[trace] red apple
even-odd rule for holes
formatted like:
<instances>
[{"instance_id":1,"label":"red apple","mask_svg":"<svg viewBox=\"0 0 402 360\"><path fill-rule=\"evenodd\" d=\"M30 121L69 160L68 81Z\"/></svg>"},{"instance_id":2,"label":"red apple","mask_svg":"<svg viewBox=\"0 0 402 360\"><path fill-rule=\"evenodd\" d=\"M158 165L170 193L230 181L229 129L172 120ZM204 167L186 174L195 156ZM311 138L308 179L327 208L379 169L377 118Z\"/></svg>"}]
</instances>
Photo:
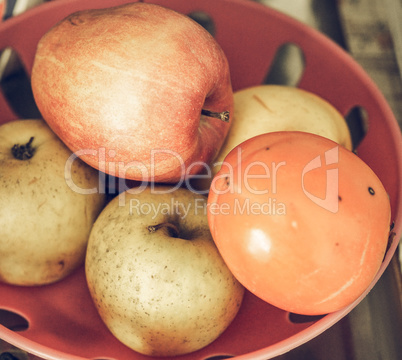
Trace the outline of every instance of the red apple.
<instances>
[{"instance_id":1,"label":"red apple","mask_svg":"<svg viewBox=\"0 0 402 360\"><path fill-rule=\"evenodd\" d=\"M233 107L233 95L227 59L222 49L207 31L189 17L158 5L143 3L132 3L110 8L82 11L70 15L47 32L39 42L32 72L32 88L37 105L46 122L68 147L90 165L109 174L142 181L176 182L198 172L203 166L200 162L209 163L216 156L229 129Z\"/></svg>"}]
</instances>

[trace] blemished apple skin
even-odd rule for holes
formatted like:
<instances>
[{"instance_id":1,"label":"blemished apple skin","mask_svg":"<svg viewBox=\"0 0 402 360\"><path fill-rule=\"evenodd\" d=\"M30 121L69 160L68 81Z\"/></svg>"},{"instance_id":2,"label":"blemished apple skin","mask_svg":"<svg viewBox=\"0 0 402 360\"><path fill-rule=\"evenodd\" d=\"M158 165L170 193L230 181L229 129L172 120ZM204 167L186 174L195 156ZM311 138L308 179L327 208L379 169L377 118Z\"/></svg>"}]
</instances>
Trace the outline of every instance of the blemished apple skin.
<instances>
[{"instance_id":1,"label":"blemished apple skin","mask_svg":"<svg viewBox=\"0 0 402 360\"><path fill-rule=\"evenodd\" d=\"M89 239L86 261L86 276L90 292L99 313L104 322L117 339L137 352L154 356L172 356L193 352L206 346L217 338L229 325L237 314L243 299L244 289L231 273L222 259L212 239L207 222L206 207L206 198L182 188L169 193L161 186L156 189L167 193L153 194L149 187L138 193L124 193L120 195L125 197L124 206L119 206L119 197L114 198L101 213L94 226ZM174 224L178 230L178 237L174 237L167 226L151 232L148 227L165 223Z\"/></svg>"},{"instance_id":2,"label":"blemished apple skin","mask_svg":"<svg viewBox=\"0 0 402 360\"><path fill-rule=\"evenodd\" d=\"M31 119L33 120L18 120L0 125L0 281L15 285L30 286L49 284L61 280L84 263L87 243L92 225L105 204L105 194L98 192L83 194L75 191L67 185L64 166L72 153L49 128L43 120ZM76 158L72 164L71 178L75 185L82 189L91 189L98 186L98 171ZM15 144L24 145L33 137L32 146L36 149L31 159L23 160L16 159L10 150Z\"/></svg>"},{"instance_id":3,"label":"blemished apple skin","mask_svg":"<svg viewBox=\"0 0 402 360\"><path fill-rule=\"evenodd\" d=\"M82 159L92 166L109 174L139 181L176 182L202 170L203 165L192 165L196 162L210 163L217 154L229 129L233 110L233 95L228 61L222 49L211 35L197 23L188 17L161 6L141 2L128 4L112 8L82 11L71 15L57 24L44 35L38 45L32 72L32 87L36 103L43 117L54 131L73 152L84 150L88 153L80 153ZM200 114L202 109L218 112L229 111L229 123Z\"/></svg>"}]
</instances>

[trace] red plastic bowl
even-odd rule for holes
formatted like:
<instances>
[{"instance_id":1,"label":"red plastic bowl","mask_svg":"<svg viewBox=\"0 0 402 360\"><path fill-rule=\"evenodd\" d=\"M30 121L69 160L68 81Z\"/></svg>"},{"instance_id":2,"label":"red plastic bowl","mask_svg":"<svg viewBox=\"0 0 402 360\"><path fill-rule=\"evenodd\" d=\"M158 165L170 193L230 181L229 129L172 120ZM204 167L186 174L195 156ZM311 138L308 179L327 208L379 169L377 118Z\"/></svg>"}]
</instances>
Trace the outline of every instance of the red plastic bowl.
<instances>
[{"instance_id":1,"label":"red plastic bowl","mask_svg":"<svg viewBox=\"0 0 402 360\"><path fill-rule=\"evenodd\" d=\"M279 47L287 43L294 43L302 49L305 61L305 67L298 86L316 93L329 101L344 115L357 106L363 107L368 115L368 131L357 149L360 157L370 165L383 182L390 196L395 235L380 271L370 287L355 303L340 311L329 314L318 320L305 323L292 323L289 319L289 314L270 305L247 293L239 314L224 334L207 348L177 359L206 359L221 355L234 356L234 359L268 359L284 353L308 341L323 332L351 311L372 288L389 263L396 249L402 231L401 198L402 170L402 143L400 129L387 103L375 85L357 63L340 48L318 32L288 17L259 4L250 1L232 0L162 0L153 1L187 14L193 11L203 10L211 16L215 24L216 38L226 53L231 67L234 90L262 83ZM17 332L0 325L0 338L37 356L47 359L119 359L151 359L128 349L110 334L98 316L87 291L83 268L57 284L34 288L24 288L0 284L0 309L11 311L23 316L29 323L28 330ZM0 25L0 50L10 46L18 52L26 69L30 72L37 42L47 29L71 12L86 8L107 7L127 2L123 0L59 0L47 3L9 20ZM17 118L0 92L0 124Z\"/></svg>"}]
</instances>

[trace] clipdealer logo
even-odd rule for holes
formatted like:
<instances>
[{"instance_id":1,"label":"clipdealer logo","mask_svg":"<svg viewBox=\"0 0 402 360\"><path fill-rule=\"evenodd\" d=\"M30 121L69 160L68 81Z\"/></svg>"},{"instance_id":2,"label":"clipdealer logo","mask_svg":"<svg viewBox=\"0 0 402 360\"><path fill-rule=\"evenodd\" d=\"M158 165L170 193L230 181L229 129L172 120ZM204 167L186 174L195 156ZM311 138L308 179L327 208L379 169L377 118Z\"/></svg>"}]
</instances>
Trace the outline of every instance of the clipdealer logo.
<instances>
[{"instance_id":1,"label":"clipdealer logo","mask_svg":"<svg viewBox=\"0 0 402 360\"><path fill-rule=\"evenodd\" d=\"M301 189L308 199L320 207L335 214L338 210L339 186L339 171L338 167L339 159L339 146L337 145L312 159L303 167L300 176L300 183ZM287 166L286 160L278 163L272 162L271 166L261 161L256 161L247 165L244 171L239 169L241 166L241 149L237 150L237 159L238 169L237 174L233 169L229 169L227 177L232 178L229 182L230 186L220 189L217 185L219 174L212 184L213 187L215 182L214 192L218 194L223 194L227 192L236 193L240 193L244 189L253 194L271 194L275 195L280 184L278 173ZM248 213L254 213L282 215L286 213L286 204L277 201L276 197L269 197L267 201L263 203L250 203L249 199L244 199L242 205L239 204L240 200L236 199L234 210L242 208L252 209ZM319 176L316 181L325 181L324 185L325 189L324 197L322 198L307 190L305 178L309 173L320 168L324 168L325 172L325 177ZM271 187L270 191L266 187L262 190L258 190L250 186L249 180L257 178L270 179L271 183ZM262 170L260 175L254 175L249 172L251 168L257 166ZM236 188L232 187L234 176L237 176ZM221 207L226 204L220 204ZM214 206L218 207L218 203ZM241 213L245 213L242 209Z\"/></svg>"},{"instance_id":2,"label":"clipdealer logo","mask_svg":"<svg viewBox=\"0 0 402 360\"><path fill-rule=\"evenodd\" d=\"M300 185L303 192L313 203L330 212L334 213L338 211L339 170L337 166L339 159L339 145L328 150L312 159L303 167L300 178ZM228 172L233 176L238 176L237 180L240 185L236 189L228 187L222 192L237 192L244 186L248 191L258 195L268 193L268 189L263 191L251 188L249 184L249 179L261 178L265 177L271 181L271 193L275 195L281 182L277 175L287 166L285 161L271 164L271 168L266 164L260 161L249 164L242 175L236 174L234 169ZM227 204L208 204L210 212L229 213L230 210L240 213L275 215L286 215L286 204L280 202L274 197L269 196L265 203L253 203L249 198L242 201L237 199L231 210ZM139 194L147 187L151 187L151 191L155 194L162 193L172 193L184 184L190 191L197 192L191 185L184 169L182 178L178 183L165 187L161 190L153 181L142 181L137 187L129 188L126 184L124 179L119 179L117 192L122 196L119 202L120 206L125 206L124 192L126 191L131 194ZM100 171L98 188L84 189L75 184L72 178L72 166L74 161L82 155L96 155L105 151L105 149L96 150L92 149L85 149L72 154L67 161L65 167L65 179L67 184L72 190L81 194L92 194L98 192L105 192L105 173ZM325 196L321 198L307 190L305 182L305 176L312 171L325 167ZM141 212L150 212L167 211L167 203L157 208L148 204L143 206ZM260 166L266 171L264 175L253 175L251 169L256 166ZM175 209L181 209L179 214L187 214L190 210L187 205L181 204ZM140 203L131 205L131 212L135 209L139 211ZM237 164L241 164L241 150L238 148L238 155ZM209 174L213 172L208 164L203 164ZM179 154L166 150L170 155L180 158ZM134 161L128 165L142 166L139 162ZM204 179L206 175L193 175L192 179L199 177ZM221 189L213 188L218 193L222 193ZM197 205L197 211L201 211L201 205ZM221 163L216 163L211 166L221 166ZM215 186L216 180L210 185ZM158 153L164 149L157 149ZM225 166L231 165L225 162Z\"/></svg>"},{"instance_id":3,"label":"clipdealer logo","mask_svg":"<svg viewBox=\"0 0 402 360\"><path fill-rule=\"evenodd\" d=\"M302 174L302 188L305 195L312 201L319 206L335 214L338 210L339 184L339 169L335 166L330 168L326 170L326 183L325 196L324 198L320 198L311 193L306 190L305 185L304 179L306 174L314 170L324 166L321 160L321 156L317 156L308 163L304 168ZM337 146L324 152L325 166L330 166L339 163L339 146Z\"/></svg>"}]
</instances>

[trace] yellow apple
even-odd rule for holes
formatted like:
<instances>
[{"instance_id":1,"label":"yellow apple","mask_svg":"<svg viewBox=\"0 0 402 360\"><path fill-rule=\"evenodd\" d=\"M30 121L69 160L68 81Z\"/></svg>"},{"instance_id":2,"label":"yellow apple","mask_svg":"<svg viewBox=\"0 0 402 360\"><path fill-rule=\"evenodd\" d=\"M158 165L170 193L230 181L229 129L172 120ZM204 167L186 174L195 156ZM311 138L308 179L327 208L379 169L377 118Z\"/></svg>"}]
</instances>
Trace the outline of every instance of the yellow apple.
<instances>
[{"instance_id":1,"label":"yellow apple","mask_svg":"<svg viewBox=\"0 0 402 360\"><path fill-rule=\"evenodd\" d=\"M86 247L91 227L104 205L105 195L97 191L88 191L98 186L98 172L78 159L72 161L71 152L42 120L31 120L16 120L0 126L0 197L1 201L0 214L0 281L17 285L39 285L48 284L62 279L84 262Z\"/></svg>"},{"instance_id":2,"label":"yellow apple","mask_svg":"<svg viewBox=\"0 0 402 360\"><path fill-rule=\"evenodd\" d=\"M242 301L244 289L229 270L220 255L211 237L206 212L206 198L183 188L174 190L160 185L154 188L147 187L136 194L132 191L125 192L114 198L104 209L95 223L89 239L86 261L86 274L89 290L100 315L104 322L117 339L137 352L154 356L173 356L192 352L206 346L213 341L223 332L236 316Z\"/></svg>"},{"instance_id":3,"label":"yellow apple","mask_svg":"<svg viewBox=\"0 0 402 360\"><path fill-rule=\"evenodd\" d=\"M289 86L279 85L259 85L240 90L234 93L234 115L231 127L224 143L213 163L209 168L211 175L197 175L190 183L192 187L198 190L208 190L213 177L218 171L227 154L235 147L244 141L261 134L278 131L302 131L316 134L330 139L350 150L352 146L351 134L345 119L334 106L319 96L305 90Z\"/></svg>"}]
</instances>

